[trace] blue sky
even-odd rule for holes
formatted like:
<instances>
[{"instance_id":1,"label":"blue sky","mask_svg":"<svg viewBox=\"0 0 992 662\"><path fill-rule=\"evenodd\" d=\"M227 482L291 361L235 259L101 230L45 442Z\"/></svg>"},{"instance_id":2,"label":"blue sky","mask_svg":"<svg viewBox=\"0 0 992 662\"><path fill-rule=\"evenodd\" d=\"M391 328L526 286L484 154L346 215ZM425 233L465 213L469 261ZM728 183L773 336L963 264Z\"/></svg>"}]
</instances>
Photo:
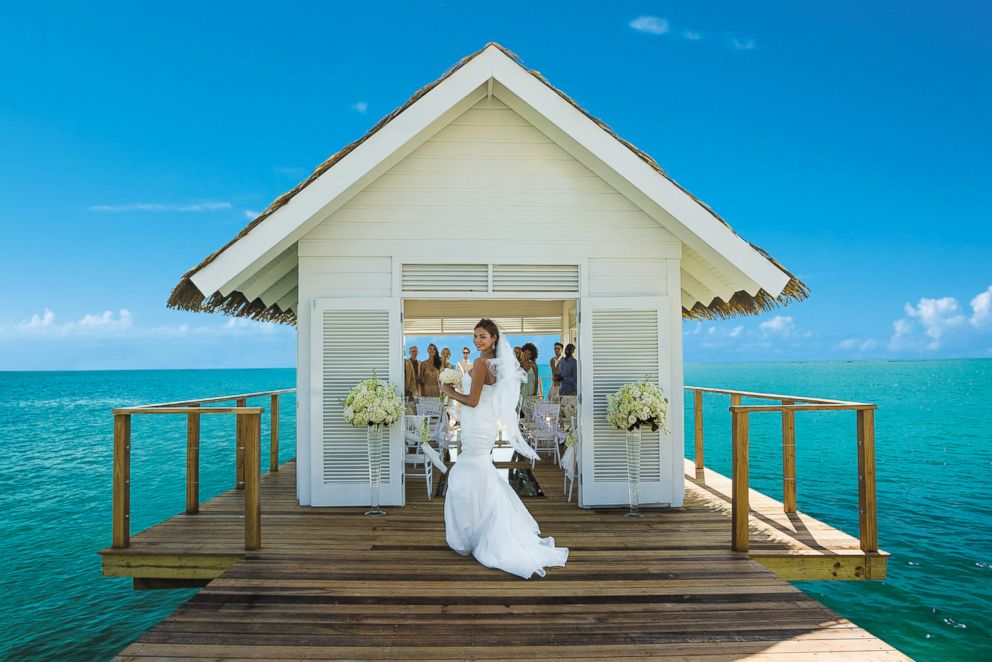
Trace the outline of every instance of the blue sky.
<instances>
[{"instance_id":1,"label":"blue sky","mask_svg":"<svg viewBox=\"0 0 992 662\"><path fill-rule=\"evenodd\" d=\"M0 30L0 226L0 272L6 296L0 316L0 369L293 366L294 330L165 309L164 301L182 273L233 236L254 214L464 55L495 39L659 162L678 181L728 219L738 232L775 256L812 286L812 300L757 318L685 326L687 361L992 356L992 169L990 8L985 2L501 3L498 10L469 3L377 3L371 10L323 3L172 3L6 3Z\"/></svg>"}]
</instances>

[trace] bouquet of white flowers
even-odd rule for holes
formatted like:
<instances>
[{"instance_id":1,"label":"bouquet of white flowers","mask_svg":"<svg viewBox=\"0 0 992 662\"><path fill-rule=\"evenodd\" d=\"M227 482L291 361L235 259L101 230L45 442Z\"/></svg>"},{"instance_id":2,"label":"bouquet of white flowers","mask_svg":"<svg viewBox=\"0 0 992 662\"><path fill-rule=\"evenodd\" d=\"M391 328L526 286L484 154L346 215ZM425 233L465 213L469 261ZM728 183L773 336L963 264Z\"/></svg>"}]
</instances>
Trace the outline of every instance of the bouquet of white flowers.
<instances>
[{"instance_id":1,"label":"bouquet of white flowers","mask_svg":"<svg viewBox=\"0 0 992 662\"><path fill-rule=\"evenodd\" d=\"M377 380L374 374L372 378L364 380L350 390L343 404L344 408L343 417L346 422L356 427L376 425L389 425L398 420L404 411L403 401L399 396L395 387L383 381Z\"/></svg>"},{"instance_id":2,"label":"bouquet of white flowers","mask_svg":"<svg viewBox=\"0 0 992 662\"><path fill-rule=\"evenodd\" d=\"M442 386L445 385L456 386L460 384L461 380L460 376L457 370L449 368L441 371L438 377L439 382ZM446 404L447 399L446 395L442 394L442 399Z\"/></svg>"},{"instance_id":3,"label":"bouquet of white flowers","mask_svg":"<svg viewBox=\"0 0 992 662\"><path fill-rule=\"evenodd\" d=\"M577 441L577 437L575 431L571 429L567 431L564 441L566 447L571 447L575 445Z\"/></svg>"},{"instance_id":4,"label":"bouquet of white flowers","mask_svg":"<svg viewBox=\"0 0 992 662\"><path fill-rule=\"evenodd\" d=\"M614 395L608 395L607 421L618 429L630 430L647 425L654 431L667 428L668 412L668 401L659 387L649 382L645 381L623 385Z\"/></svg>"}]
</instances>

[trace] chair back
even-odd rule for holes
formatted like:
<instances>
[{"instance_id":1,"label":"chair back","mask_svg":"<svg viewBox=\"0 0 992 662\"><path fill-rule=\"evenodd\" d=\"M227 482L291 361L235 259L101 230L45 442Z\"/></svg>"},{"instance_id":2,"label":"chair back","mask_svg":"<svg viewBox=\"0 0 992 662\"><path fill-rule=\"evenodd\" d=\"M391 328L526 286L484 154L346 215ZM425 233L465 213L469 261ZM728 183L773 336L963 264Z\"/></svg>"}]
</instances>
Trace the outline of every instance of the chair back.
<instances>
[{"instance_id":1,"label":"chair back","mask_svg":"<svg viewBox=\"0 0 992 662\"><path fill-rule=\"evenodd\" d=\"M416 410L418 415L435 415L440 416L441 412L440 397L422 397L417 401Z\"/></svg>"},{"instance_id":2,"label":"chair back","mask_svg":"<svg viewBox=\"0 0 992 662\"><path fill-rule=\"evenodd\" d=\"M535 405L533 411L533 419L537 428L546 431L553 431L558 429L561 406L562 405L542 402Z\"/></svg>"}]
</instances>

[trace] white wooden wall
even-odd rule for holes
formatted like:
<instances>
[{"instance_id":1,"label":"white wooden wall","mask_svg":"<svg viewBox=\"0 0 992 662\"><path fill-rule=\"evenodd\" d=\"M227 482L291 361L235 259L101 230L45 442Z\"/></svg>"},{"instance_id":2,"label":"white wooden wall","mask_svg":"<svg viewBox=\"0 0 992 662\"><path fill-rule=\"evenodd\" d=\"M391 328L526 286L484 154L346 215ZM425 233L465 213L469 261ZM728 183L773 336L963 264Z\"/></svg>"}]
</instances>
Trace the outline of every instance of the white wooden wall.
<instances>
[{"instance_id":1,"label":"white wooden wall","mask_svg":"<svg viewBox=\"0 0 992 662\"><path fill-rule=\"evenodd\" d=\"M587 261L587 297L647 297L672 293L671 301L680 301L679 267L682 245L676 237L495 97L480 102L462 114L326 219L299 242L298 385L300 395L309 392L311 362L309 352L311 299L329 297L393 297L392 257L497 262L501 259L540 261L544 259ZM302 504L309 504L308 466L311 398L300 397L298 417L299 496ZM679 408L676 445L679 450L677 474L681 477L681 412ZM672 388L681 388L681 357L679 353L677 381L673 375ZM679 312L676 328L681 329Z\"/></svg>"}]
</instances>

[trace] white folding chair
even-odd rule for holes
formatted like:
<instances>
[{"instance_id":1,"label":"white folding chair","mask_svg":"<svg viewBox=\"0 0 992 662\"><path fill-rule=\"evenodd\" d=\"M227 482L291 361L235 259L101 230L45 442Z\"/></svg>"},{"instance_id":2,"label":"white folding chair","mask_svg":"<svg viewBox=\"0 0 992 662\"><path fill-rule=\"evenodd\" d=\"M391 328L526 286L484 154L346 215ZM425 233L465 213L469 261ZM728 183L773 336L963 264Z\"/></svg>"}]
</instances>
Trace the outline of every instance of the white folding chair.
<instances>
[{"instance_id":1,"label":"white folding chair","mask_svg":"<svg viewBox=\"0 0 992 662\"><path fill-rule=\"evenodd\" d=\"M533 411L532 424L530 431L531 444L536 452L549 451L554 453L555 464L559 466L561 459L559 445L559 435L560 405L544 402L535 404Z\"/></svg>"},{"instance_id":2,"label":"white folding chair","mask_svg":"<svg viewBox=\"0 0 992 662\"><path fill-rule=\"evenodd\" d=\"M404 457L405 467L405 475L409 478L425 478L426 489L428 500L432 500L433 476L433 464L419 446L415 452L407 452ZM423 467L421 471L417 471L416 467L422 463ZM411 466L415 469L411 472Z\"/></svg>"},{"instance_id":3,"label":"white folding chair","mask_svg":"<svg viewBox=\"0 0 992 662\"><path fill-rule=\"evenodd\" d=\"M430 416L405 416L405 422L404 437L405 441L404 466L405 475L409 478L425 478L428 500L432 499L433 477L433 465L420 446L424 442L422 434L423 425L430 425ZM422 472L416 472L417 465L422 465Z\"/></svg>"}]
</instances>

